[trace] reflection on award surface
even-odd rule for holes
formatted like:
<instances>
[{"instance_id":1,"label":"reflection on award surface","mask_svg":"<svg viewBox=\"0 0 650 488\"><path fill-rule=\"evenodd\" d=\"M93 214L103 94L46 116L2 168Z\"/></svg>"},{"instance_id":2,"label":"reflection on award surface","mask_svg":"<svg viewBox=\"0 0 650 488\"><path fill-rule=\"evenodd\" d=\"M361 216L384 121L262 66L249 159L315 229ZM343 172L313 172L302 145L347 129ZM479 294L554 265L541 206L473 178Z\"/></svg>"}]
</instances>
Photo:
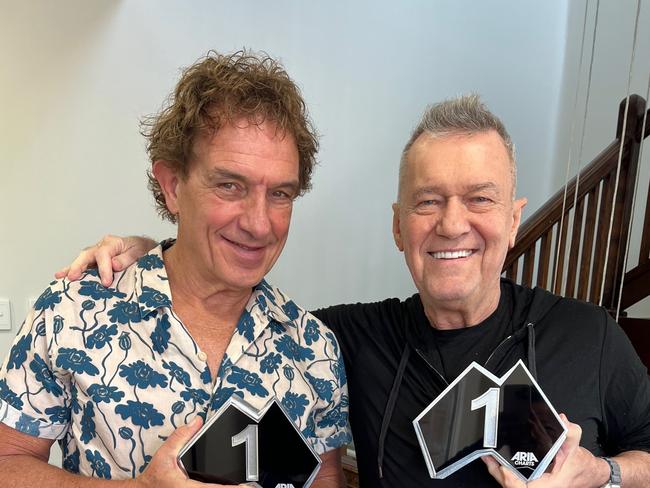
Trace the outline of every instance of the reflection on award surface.
<instances>
[{"instance_id":1,"label":"reflection on award surface","mask_svg":"<svg viewBox=\"0 0 650 488\"><path fill-rule=\"evenodd\" d=\"M521 360L500 379L474 362L455 379L413 422L421 449L431 477L435 479L444 478L481 456L489 455L514 472L524 482L536 479L544 473L566 437L566 429L557 413Z\"/></svg>"},{"instance_id":2,"label":"reflection on award surface","mask_svg":"<svg viewBox=\"0 0 650 488\"><path fill-rule=\"evenodd\" d=\"M264 488L308 488L318 472L322 461L291 420L279 402L274 398L261 410L256 409L236 395L232 395L228 401L214 414L180 452L179 461L191 479L203 482L227 484L245 483Z\"/></svg>"}]
</instances>

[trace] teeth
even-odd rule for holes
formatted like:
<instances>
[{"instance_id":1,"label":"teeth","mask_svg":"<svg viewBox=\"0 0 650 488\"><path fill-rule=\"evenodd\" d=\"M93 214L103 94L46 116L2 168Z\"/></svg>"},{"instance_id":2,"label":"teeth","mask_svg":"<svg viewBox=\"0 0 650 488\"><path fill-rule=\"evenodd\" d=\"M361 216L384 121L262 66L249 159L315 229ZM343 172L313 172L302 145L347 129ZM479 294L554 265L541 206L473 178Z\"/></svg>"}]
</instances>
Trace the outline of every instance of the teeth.
<instances>
[{"instance_id":1,"label":"teeth","mask_svg":"<svg viewBox=\"0 0 650 488\"><path fill-rule=\"evenodd\" d=\"M242 244L236 243L235 244L235 245L245 250L251 251L259 249L259 247L250 247Z\"/></svg>"},{"instance_id":2,"label":"teeth","mask_svg":"<svg viewBox=\"0 0 650 488\"><path fill-rule=\"evenodd\" d=\"M253 247L242 244L229 239L225 238L227 241L236 246L245 250L250 251L254 251L260 249L261 246Z\"/></svg>"},{"instance_id":3,"label":"teeth","mask_svg":"<svg viewBox=\"0 0 650 488\"><path fill-rule=\"evenodd\" d=\"M458 251L436 252L430 253L431 256L436 259L453 259L467 257L472 254L472 250L460 250Z\"/></svg>"}]
</instances>

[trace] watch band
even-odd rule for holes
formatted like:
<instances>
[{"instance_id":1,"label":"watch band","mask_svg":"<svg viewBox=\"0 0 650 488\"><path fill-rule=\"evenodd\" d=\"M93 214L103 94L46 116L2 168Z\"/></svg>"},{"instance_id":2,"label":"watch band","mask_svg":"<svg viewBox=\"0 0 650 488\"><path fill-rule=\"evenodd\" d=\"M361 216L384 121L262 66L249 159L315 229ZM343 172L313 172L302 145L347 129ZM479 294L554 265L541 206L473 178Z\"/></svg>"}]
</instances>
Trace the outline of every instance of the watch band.
<instances>
[{"instance_id":1,"label":"watch band","mask_svg":"<svg viewBox=\"0 0 650 488\"><path fill-rule=\"evenodd\" d=\"M602 457L608 464L610 468L610 477L608 482L601 488L620 488L622 481L620 467L616 461L610 458L606 457Z\"/></svg>"}]
</instances>

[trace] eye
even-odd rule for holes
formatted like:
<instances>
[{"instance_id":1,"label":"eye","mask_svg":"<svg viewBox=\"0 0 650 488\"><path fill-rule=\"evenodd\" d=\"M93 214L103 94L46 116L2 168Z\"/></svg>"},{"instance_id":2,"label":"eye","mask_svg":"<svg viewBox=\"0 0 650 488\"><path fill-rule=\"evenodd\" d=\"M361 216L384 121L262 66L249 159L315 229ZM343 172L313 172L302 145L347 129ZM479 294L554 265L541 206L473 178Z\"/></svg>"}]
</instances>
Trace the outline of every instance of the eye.
<instances>
[{"instance_id":1,"label":"eye","mask_svg":"<svg viewBox=\"0 0 650 488\"><path fill-rule=\"evenodd\" d=\"M474 203L480 204L484 204L493 202L493 200L488 197L484 196L475 196L471 198L471 202Z\"/></svg>"},{"instance_id":2,"label":"eye","mask_svg":"<svg viewBox=\"0 0 650 488\"><path fill-rule=\"evenodd\" d=\"M229 199L238 198L242 197L245 193L245 187L243 187L241 183L233 181L223 181L221 182L217 182L214 186L214 191L216 195L220 198L224 198Z\"/></svg>"},{"instance_id":3,"label":"eye","mask_svg":"<svg viewBox=\"0 0 650 488\"><path fill-rule=\"evenodd\" d=\"M416 203L417 208L418 207L427 207L435 205L439 205L440 201L436 199L427 199L425 200L421 200Z\"/></svg>"},{"instance_id":4,"label":"eye","mask_svg":"<svg viewBox=\"0 0 650 488\"><path fill-rule=\"evenodd\" d=\"M293 194L285 190L274 190L271 194L272 200L278 204L289 204L293 202L294 198Z\"/></svg>"}]
</instances>

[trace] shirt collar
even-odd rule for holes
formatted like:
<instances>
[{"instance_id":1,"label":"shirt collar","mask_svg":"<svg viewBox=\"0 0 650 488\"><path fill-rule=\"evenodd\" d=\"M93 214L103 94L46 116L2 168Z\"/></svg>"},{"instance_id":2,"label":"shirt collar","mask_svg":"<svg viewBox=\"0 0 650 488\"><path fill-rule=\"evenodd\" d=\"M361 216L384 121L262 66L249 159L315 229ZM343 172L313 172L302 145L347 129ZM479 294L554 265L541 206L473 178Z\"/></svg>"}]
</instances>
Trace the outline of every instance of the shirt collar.
<instances>
[{"instance_id":1,"label":"shirt collar","mask_svg":"<svg viewBox=\"0 0 650 488\"><path fill-rule=\"evenodd\" d=\"M148 253L140 258L135 264L135 292L139 306L142 320L146 319L159 308L166 307L171 308L172 304L171 298L172 296L166 271L162 255L162 250L161 246L157 246Z\"/></svg>"},{"instance_id":2,"label":"shirt collar","mask_svg":"<svg viewBox=\"0 0 650 488\"><path fill-rule=\"evenodd\" d=\"M255 286L246 308L249 313L254 314L258 311L265 315L268 320L273 320L282 323L289 324L293 322L288 313L290 313L288 301L282 304L278 303L280 298L284 302L281 292L270 285L263 279L259 284Z\"/></svg>"},{"instance_id":3,"label":"shirt collar","mask_svg":"<svg viewBox=\"0 0 650 488\"><path fill-rule=\"evenodd\" d=\"M172 295L162 255L163 251L161 246L159 245L143 256L135 264L135 291L140 309L141 316L143 320L160 308L167 307L172 308ZM264 325L262 329L272 321L291 325L293 321L288 315L293 315L294 304L290 301L286 301L280 291L274 288L263 279L260 283L254 287L245 309L250 314L257 318L256 324ZM257 330L255 336L259 335Z\"/></svg>"}]
</instances>

